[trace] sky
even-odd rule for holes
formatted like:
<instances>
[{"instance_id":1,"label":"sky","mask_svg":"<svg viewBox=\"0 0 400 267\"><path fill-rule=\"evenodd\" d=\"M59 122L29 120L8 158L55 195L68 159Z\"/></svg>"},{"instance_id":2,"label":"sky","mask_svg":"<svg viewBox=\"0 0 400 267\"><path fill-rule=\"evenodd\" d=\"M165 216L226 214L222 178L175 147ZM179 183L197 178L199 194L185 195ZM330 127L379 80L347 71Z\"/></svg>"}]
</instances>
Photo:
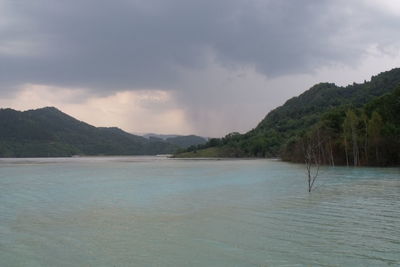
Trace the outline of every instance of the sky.
<instances>
[{"instance_id":1,"label":"sky","mask_svg":"<svg viewBox=\"0 0 400 267\"><path fill-rule=\"evenodd\" d=\"M194 134L212 137L222 136L235 131L243 133L255 127L269 111L320 82L331 82L342 85L369 80L371 76L400 66L400 0L143 0L0 0L0 107L22 110L53 106L78 119L97 126L116 126L133 133Z\"/></svg>"}]
</instances>

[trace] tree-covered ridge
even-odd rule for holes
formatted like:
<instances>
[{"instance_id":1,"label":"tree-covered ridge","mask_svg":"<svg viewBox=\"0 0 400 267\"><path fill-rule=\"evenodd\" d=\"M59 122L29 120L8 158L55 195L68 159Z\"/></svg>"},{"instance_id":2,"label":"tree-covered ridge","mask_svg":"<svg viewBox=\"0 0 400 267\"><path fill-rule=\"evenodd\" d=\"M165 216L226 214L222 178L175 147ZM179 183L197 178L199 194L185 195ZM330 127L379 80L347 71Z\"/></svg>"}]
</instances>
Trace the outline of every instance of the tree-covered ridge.
<instances>
[{"instance_id":1,"label":"tree-covered ridge","mask_svg":"<svg viewBox=\"0 0 400 267\"><path fill-rule=\"evenodd\" d=\"M306 147L311 144L316 148L315 153L320 163L334 165L336 164L358 166L381 166L396 165L400 164L400 85L391 93L386 94L371 101L359 108L343 106L332 110L324 114L321 120L310 129L302 134L288 141L283 149L282 154L283 159L290 161L303 161Z\"/></svg>"},{"instance_id":2,"label":"tree-covered ridge","mask_svg":"<svg viewBox=\"0 0 400 267\"><path fill-rule=\"evenodd\" d=\"M89 155L153 155L158 154L173 153L178 147L172 144L162 141L156 140L149 140L143 137L130 134L117 128L113 128L95 127L80 121L52 107L22 112L9 109L0 109L0 157L33 157L56 156Z\"/></svg>"},{"instance_id":3,"label":"tree-covered ridge","mask_svg":"<svg viewBox=\"0 0 400 267\"><path fill-rule=\"evenodd\" d=\"M400 83L400 69L393 70L385 72L371 78L371 81L342 87L329 83L321 83L314 86L299 96L288 100L285 104L270 112L259 124L256 128L245 134L233 133L219 139L212 139L204 146L191 147L183 156L192 156L201 155L200 150L212 148L216 156L237 157L281 157L287 160L303 161L303 156L292 150L297 142L312 132L324 121L329 125L332 134L331 141L339 139L342 134L344 119L357 121L357 127L361 127L360 121L372 120L372 106L376 107L376 112L381 116L386 129L390 126L385 125L394 119L386 119L386 116L398 117L399 113L392 113L395 109L393 105L389 108L387 102L379 97L392 92ZM346 164L344 152L336 146L334 152L337 164ZM360 158L359 164L371 165L380 164L399 164L392 162L396 157L392 160L376 162L372 160L367 161ZM376 127L377 116L375 114L368 131L373 131ZM348 135L348 128L349 122L347 122L346 134ZM390 136L383 136L386 141ZM321 137L327 133L320 133ZM390 97L395 98L395 94Z\"/></svg>"}]
</instances>

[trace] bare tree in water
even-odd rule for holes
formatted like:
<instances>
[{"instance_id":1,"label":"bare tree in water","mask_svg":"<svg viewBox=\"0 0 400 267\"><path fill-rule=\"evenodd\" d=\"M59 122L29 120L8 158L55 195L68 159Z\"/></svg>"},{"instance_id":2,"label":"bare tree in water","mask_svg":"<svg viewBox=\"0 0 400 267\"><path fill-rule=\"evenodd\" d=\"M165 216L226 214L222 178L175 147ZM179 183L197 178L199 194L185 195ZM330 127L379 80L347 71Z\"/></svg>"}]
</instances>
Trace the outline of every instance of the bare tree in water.
<instances>
[{"instance_id":1,"label":"bare tree in water","mask_svg":"<svg viewBox=\"0 0 400 267\"><path fill-rule=\"evenodd\" d=\"M319 174L319 171L321 163L321 142L319 142L319 135L315 136L312 136L306 139L304 143L304 158L306 166L306 175L307 175L306 179L308 187L308 192L311 192L313 190L315 182Z\"/></svg>"}]
</instances>

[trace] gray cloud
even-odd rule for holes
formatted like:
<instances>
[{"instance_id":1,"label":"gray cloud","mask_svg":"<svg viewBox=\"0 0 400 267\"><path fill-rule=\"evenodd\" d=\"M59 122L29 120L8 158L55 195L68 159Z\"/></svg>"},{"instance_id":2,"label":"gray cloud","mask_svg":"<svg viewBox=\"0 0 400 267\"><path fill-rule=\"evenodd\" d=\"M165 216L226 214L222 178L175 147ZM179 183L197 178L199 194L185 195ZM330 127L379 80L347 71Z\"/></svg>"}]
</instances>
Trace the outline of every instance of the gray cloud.
<instances>
[{"instance_id":1,"label":"gray cloud","mask_svg":"<svg viewBox=\"0 0 400 267\"><path fill-rule=\"evenodd\" d=\"M84 88L88 90L83 97L106 95L119 91L144 89L171 90L176 105L184 110L188 121L198 133L216 136L234 130L249 130L272 108L316 82L329 77L328 81L340 81L345 74L340 68L354 68L374 51L380 55L398 57L400 42L398 31L400 27L400 12L380 8L381 2L366 0L347 1L343 0L187 0L34 0L0 0L0 96L4 98L25 83L48 85L57 88ZM386 70L386 66L374 67L363 67L363 74L352 72L346 76L367 78L377 70ZM336 72L326 72L331 66L340 66Z\"/></svg>"},{"instance_id":2,"label":"gray cloud","mask_svg":"<svg viewBox=\"0 0 400 267\"><path fill-rule=\"evenodd\" d=\"M54 1L48 0L24 1L12 1L2 0L3 13L6 23L0 26L0 78L2 88L21 83L35 83L92 88L99 91L141 88L175 88L181 69L206 69L210 57L227 68L250 66L268 77L311 72L321 66L338 62L347 64L358 60L369 44L387 45L399 40L389 37L400 27L398 17L392 17L362 5L362 1L352 1L352 5L344 1L310 0L303 1L239 0L192 1L188 0L117 0L113 1L85 0Z\"/></svg>"}]
</instances>

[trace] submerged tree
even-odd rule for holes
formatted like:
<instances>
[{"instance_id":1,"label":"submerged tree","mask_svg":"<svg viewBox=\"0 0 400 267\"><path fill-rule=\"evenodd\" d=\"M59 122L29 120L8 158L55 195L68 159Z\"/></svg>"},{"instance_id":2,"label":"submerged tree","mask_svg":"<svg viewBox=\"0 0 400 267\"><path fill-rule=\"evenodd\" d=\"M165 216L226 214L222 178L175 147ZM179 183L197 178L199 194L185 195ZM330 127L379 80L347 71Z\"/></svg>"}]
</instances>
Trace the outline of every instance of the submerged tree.
<instances>
[{"instance_id":1,"label":"submerged tree","mask_svg":"<svg viewBox=\"0 0 400 267\"><path fill-rule=\"evenodd\" d=\"M370 143L374 149L375 164L380 164L380 162L379 149L382 137L381 134L384 123L382 118L378 112L374 111L371 116L370 123L369 121L370 126L369 131Z\"/></svg>"},{"instance_id":2,"label":"submerged tree","mask_svg":"<svg viewBox=\"0 0 400 267\"><path fill-rule=\"evenodd\" d=\"M321 163L321 142L319 134L313 135L309 137L305 138L303 148L305 164L306 164L306 175L307 175L306 179L309 193L313 190L315 182L318 176Z\"/></svg>"},{"instance_id":3,"label":"submerged tree","mask_svg":"<svg viewBox=\"0 0 400 267\"><path fill-rule=\"evenodd\" d=\"M368 153L369 155L369 151L368 144L369 146L368 140L369 124L368 126L369 120L369 119L366 113L365 114L365 110L363 110L360 118L362 122L363 126L363 135L361 135L361 140L363 140L363 147L364 161L364 165L368 165L369 158Z\"/></svg>"},{"instance_id":4,"label":"submerged tree","mask_svg":"<svg viewBox=\"0 0 400 267\"><path fill-rule=\"evenodd\" d=\"M352 155L354 167L359 165L359 157L358 138L357 129L358 119L356 114L351 110L346 111L346 116L343 125L343 131L346 159L347 165L349 164L348 157L348 147L349 141L351 142L352 146Z\"/></svg>"}]
</instances>

